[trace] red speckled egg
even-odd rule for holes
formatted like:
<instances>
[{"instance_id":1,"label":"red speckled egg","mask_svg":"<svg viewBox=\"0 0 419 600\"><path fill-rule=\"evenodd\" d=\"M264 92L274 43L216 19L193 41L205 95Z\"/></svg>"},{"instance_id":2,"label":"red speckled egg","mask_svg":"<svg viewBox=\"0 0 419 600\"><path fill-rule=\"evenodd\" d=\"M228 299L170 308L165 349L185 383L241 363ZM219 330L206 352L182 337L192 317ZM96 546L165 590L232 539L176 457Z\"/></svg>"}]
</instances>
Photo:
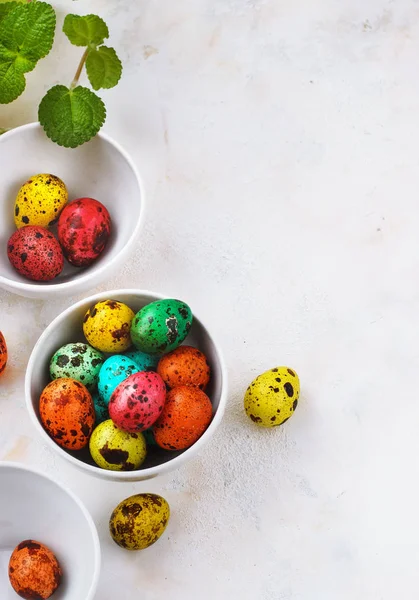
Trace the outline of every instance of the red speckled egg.
<instances>
[{"instance_id":1,"label":"red speckled egg","mask_svg":"<svg viewBox=\"0 0 419 600\"><path fill-rule=\"evenodd\" d=\"M112 394L109 405L109 414L116 426L125 431L132 433L148 429L159 417L163 409L166 396L166 388L164 383L160 376L154 372L140 372L133 374L121 383L118 386Z\"/></svg>"},{"instance_id":2,"label":"red speckled egg","mask_svg":"<svg viewBox=\"0 0 419 600\"><path fill-rule=\"evenodd\" d=\"M60 584L62 576L62 570L55 556L48 547L41 543L33 540L25 540L16 547L11 556L9 563L9 579L12 586L16 593L22 598L29 600L47 600L52 596Z\"/></svg>"},{"instance_id":3,"label":"red speckled egg","mask_svg":"<svg viewBox=\"0 0 419 600\"><path fill-rule=\"evenodd\" d=\"M7 348L6 341L2 333L0 331L0 375L3 373L6 367L8 358L8 352Z\"/></svg>"},{"instance_id":4,"label":"red speckled egg","mask_svg":"<svg viewBox=\"0 0 419 600\"><path fill-rule=\"evenodd\" d=\"M82 198L73 201L65 207L60 216L58 223L58 237L66 258L73 265L79 267L85 267L91 264L98 258L105 248L111 232L111 221L109 213L105 206L95 199L89 198Z\"/></svg>"},{"instance_id":5,"label":"red speckled egg","mask_svg":"<svg viewBox=\"0 0 419 600\"><path fill-rule=\"evenodd\" d=\"M14 233L10 238L7 245L7 250L9 261L19 274L34 281L48 281L52 280L60 274L64 265L64 259L62 250L58 242L51 232L43 228L36 226L25 226Z\"/></svg>"},{"instance_id":6,"label":"red speckled egg","mask_svg":"<svg viewBox=\"0 0 419 600\"><path fill-rule=\"evenodd\" d=\"M71 378L60 378L51 382L42 392L39 407L41 420L44 427L52 439L61 447L72 450L79 450L87 445L94 426L95 418L94 404L91 395L83 384Z\"/></svg>"},{"instance_id":7,"label":"red speckled egg","mask_svg":"<svg viewBox=\"0 0 419 600\"><path fill-rule=\"evenodd\" d=\"M189 346L181 346L164 356L159 362L157 371L170 389L182 385L190 385L205 390L210 378L210 368L204 354L196 348Z\"/></svg>"},{"instance_id":8,"label":"red speckled egg","mask_svg":"<svg viewBox=\"0 0 419 600\"><path fill-rule=\"evenodd\" d=\"M153 427L156 443L161 447L168 450L182 450L188 448L198 440L210 424L212 417L212 406L209 397L202 391L198 388L189 386L180 386L173 389L167 394L165 406L161 415Z\"/></svg>"}]
</instances>

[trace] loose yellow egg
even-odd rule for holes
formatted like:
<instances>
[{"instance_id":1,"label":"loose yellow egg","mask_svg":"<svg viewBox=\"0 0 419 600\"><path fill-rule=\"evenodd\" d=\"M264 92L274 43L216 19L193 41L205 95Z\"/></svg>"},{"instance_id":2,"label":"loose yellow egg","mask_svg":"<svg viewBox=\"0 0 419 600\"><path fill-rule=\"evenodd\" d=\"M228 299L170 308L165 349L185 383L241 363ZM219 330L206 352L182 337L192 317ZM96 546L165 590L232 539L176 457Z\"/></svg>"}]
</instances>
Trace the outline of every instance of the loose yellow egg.
<instances>
[{"instance_id":1,"label":"loose yellow egg","mask_svg":"<svg viewBox=\"0 0 419 600\"><path fill-rule=\"evenodd\" d=\"M264 427L274 427L283 424L293 415L298 403L300 391L300 384L298 376L295 371L287 367L276 367L256 377L247 389L244 400L244 405L246 413L253 422L259 426Z\"/></svg>"},{"instance_id":2,"label":"loose yellow egg","mask_svg":"<svg viewBox=\"0 0 419 600\"><path fill-rule=\"evenodd\" d=\"M164 532L170 517L170 509L169 505L165 499L159 495L148 493L134 495L128 498L123 501L116 507L111 516L109 525L111 536L118 545L128 550L139 550L147 548L156 542Z\"/></svg>"},{"instance_id":3,"label":"loose yellow egg","mask_svg":"<svg viewBox=\"0 0 419 600\"><path fill-rule=\"evenodd\" d=\"M30 178L27 182L23 184L18 193L15 204L15 225L19 229L27 225L37 226L45 228L54 224L58 219L61 212L68 200L68 193L64 182L56 176L49 174L39 174Z\"/></svg>"}]
</instances>

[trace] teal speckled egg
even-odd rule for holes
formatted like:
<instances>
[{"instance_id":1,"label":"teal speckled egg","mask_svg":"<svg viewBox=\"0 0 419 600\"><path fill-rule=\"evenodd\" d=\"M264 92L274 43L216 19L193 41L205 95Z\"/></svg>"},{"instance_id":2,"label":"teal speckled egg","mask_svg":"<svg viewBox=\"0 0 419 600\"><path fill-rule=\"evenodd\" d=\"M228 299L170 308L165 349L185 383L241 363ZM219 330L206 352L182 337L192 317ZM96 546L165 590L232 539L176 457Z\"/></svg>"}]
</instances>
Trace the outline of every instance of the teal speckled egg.
<instances>
[{"instance_id":1,"label":"teal speckled egg","mask_svg":"<svg viewBox=\"0 0 419 600\"><path fill-rule=\"evenodd\" d=\"M158 363L160 359L160 355L151 355L136 349L128 351L123 355L129 358L136 363L140 371L156 371Z\"/></svg>"},{"instance_id":2,"label":"teal speckled egg","mask_svg":"<svg viewBox=\"0 0 419 600\"><path fill-rule=\"evenodd\" d=\"M96 419L95 420L95 424L96 426L105 421L109 419L108 403L102 398L97 390L92 393L92 397L94 405Z\"/></svg>"},{"instance_id":3,"label":"teal speckled egg","mask_svg":"<svg viewBox=\"0 0 419 600\"><path fill-rule=\"evenodd\" d=\"M163 354L173 350L179 346L186 338L191 328L192 322L192 312L188 305L179 300L171 299L163 299L151 303L142 308L135 316L132 322L131 329L131 337L133 342L137 349L150 354Z\"/></svg>"},{"instance_id":4,"label":"teal speckled egg","mask_svg":"<svg viewBox=\"0 0 419 600\"><path fill-rule=\"evenodd\" d=\"M99 374L98 389L101 398L108 404L113 393L117 386L134 373L138 373L140 369L132 359L122 355L115 355L110 357L104 362Z\"/></svg>"},{"instance_id":5,"label":"teal speckled egg","mask_svg":"<svg viewBox=\"0 0 419 600\"><path fill-rule=\"evenodd\" d=\"M103 354L85 343L76 342L62 346L53 356L50 362L50 375L53 380L61 378L70 378L78 381L82 383L87 387L89 391L93 391L96 387L99 375L104 359Z\"/></svg>"}]
</instances>

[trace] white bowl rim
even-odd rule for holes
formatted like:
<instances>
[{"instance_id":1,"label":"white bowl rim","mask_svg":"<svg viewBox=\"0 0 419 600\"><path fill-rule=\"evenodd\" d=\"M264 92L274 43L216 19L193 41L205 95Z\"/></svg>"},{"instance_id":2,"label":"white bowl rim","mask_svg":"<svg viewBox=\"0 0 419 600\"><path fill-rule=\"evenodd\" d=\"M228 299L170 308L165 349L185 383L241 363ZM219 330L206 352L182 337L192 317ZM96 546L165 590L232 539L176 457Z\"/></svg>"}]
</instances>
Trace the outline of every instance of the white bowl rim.
<instances>
[{"instance_id":1,"label":"white bowl rim","mask_svg":"<svg viewBox=\"0 0 419 600\"><path fill-rule=\"evenodd\" d=\"M158 299L165 299L169 296L152 291L141 289L117 289L97 293L81 300L67 308L50 323L38 339L31 353L27 366L25 378L25 395L27 408L33 423L45 441L51 447L72 464L95 476L102 478L121 481L139 481L143 479L149 479L175 469L188 460L191 455L200 451L216 430L223 417L227 401L228 375L223 355L218 344L206 326L198 316L194 315L204 328L206 333L215 347L221 369L222 383L219 404L216 412L208 428L198 440L181 454L166 462L156 466L132 471L109 471L96 466L90 465L74 457L53 441L42 426L35 412L31 398L31 384L32 374L36 366L37 350L55 327L61 323L75 310L87 302L92 304L101 300L105 297L118 299L118 295L148 295Z\"/></svg>"},{"instance_id":2,"label":"white bowl rim","mask_svg":"<svg viewBox=\"0 0 419 600\"><path fill-rule=\"evenodd\" d=\"M101 550L99 538L96 526L91 515L81 500L65 485L57 481L50 476L42 472L35 468L19 463L8 461L0 461L0 471L4 468L12 468L32 473L43 478L59 487L63 491L74 501L81 511L87 522L92 536L94 547L94 570L92 580L88 594L84 600L93 600L98 587L101 565Z\"/></svg>"},{"instance_id":3,"label":"white bowl rim","mask_svg":"<svg viewBox=\"0 0 419 600\"><path fill-rule=\"evenodd\" d=\"M135 228L130 237L126 242L122 250L107 262L106 260L92 273L88 272L76 279L60 283L50 284L47 286L31 281L25 282L16 281L0 275L0 287L2 283L10 288L25 291L38 292L48 294L58 290L62 291L65 290L71 291L73 287L78 288L92 278L100 276L116 262L120 259L121 253L126 254L133 245L143 224L146 201L144 186L142 179L137 168L128 152L116 141L111 136L101 131L96 135L107 142L112 146L122 155L129 165L133 172L138 184L140 191L142 205L139 217ZM17 135L22 131L34 129L42 129L40 122L33 122L12 129L0 136L0 144L12 136Z\"/></svg>"}]
</instances>

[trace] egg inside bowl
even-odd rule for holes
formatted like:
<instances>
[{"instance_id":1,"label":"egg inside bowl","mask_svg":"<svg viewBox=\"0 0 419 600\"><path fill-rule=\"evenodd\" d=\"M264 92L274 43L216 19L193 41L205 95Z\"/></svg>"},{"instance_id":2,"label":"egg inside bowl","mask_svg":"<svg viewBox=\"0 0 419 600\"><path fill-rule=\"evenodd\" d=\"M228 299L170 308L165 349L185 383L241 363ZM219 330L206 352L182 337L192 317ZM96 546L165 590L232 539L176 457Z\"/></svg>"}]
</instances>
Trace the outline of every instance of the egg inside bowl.
<instances>
[{"instance_id":1,"label":"egg inside bowl","mask_svg":"<svg viewBox=\"0 0 419 600\"><path fill-rule=\"evenodd\" d=\"M25 389L27 407L35 427L47 443L61 456L77 467L92 475L106 479L121 481L136 481L145 480L174 469L194 456L207 442L220 424L225 409L227 394L227 375L221 351L208 330L199 318L194 313L191 329L184 343L200 349L207 358L210 366L211 376L206 392L211 401L213 416L210 424L203 434L193 445L182 451L168 451L154 446L148 453L144 463L138 469L130 471L114 471L102 469L95 464L87 447L77 452L67 450L58 445L47 433L42 424L39 409L39 402L42 392L50 382L49 371L50 360L58 348L73 342L84 342L83 323L87 310L99 302L110 300L121 302L132 308L135 313L145 306L164 297L153 292L134 290L114 290L94 295L77 303L62 313L51 323L40 337L31 354L26 372Z\"/></svg>"},{"instance_id":2,"label":"egg inside bowl","mask_svg":"<svg viewBox=\"0 0 419 600\"><path fill-rule=\"evenodd\" d=\"M38 123L33 123L12 130L0 136L0 162L2 166L2 176L0 180L0 287L22 296L42 298L80 293L89 290L110 276L127 257L138 235L142 221L144 202L144 192L140 177L130 157L119 144L103 133L99 134L89 142L75 149L69 149L58 146L49 140ZM104 251L90 266L83 268L71 266L67 261L59 276L47 282L36 282L22 276L10 264L7 253L7 242L16 229L15 201L22 185L37 174L51 174L62 180L67 188L69 201L81 198L92 198L102 203L110 213L112 224L110 236Z\"/></svg>"},{"instance_id":3,"label":"egg inside bowl","mask_svg":"<svg viewBox=\"0 0 419 600\"><path fill-rule=\"evenodd\" d=\"M54 554L62 570L62 581L53 595L54 600L93 600L99 579L100 569L100 546L96 528L88 512L79 500L68 490L48 477L32 469L13 463L1 462L0 467L1 492L0 498L0 599L5 600L14 600L18 597L9 582L9 560L15 548L23 542L32 541L34 547L39 544L47 546ZM40 597L29 595L25 597Z\"/></svg>"}]
</instances>

